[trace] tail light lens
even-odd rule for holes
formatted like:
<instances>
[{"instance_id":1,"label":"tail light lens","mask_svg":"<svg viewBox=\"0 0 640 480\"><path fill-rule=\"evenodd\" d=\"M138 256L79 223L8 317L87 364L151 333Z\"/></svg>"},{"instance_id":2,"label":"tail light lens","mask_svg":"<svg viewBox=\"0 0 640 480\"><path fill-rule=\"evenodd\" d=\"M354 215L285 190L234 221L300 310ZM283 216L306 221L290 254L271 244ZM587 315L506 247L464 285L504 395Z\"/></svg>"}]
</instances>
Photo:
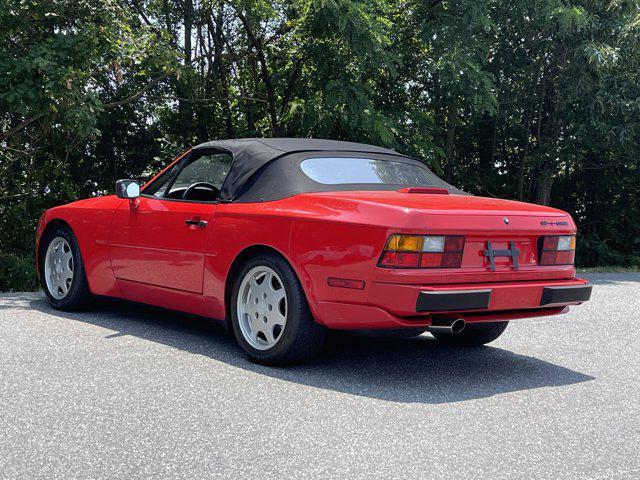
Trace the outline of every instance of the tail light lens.
<instances>
[{"instance_id":1,"label":"tail light lens","mask_svg":"<svg viewBox=\"0 0 640 480\"><path fill-rule=\"evenodd\" d=\"M394 234L388 240L377 266L385 268L460 268L462 261L465 240L464 236L431 236Z\"/></svg>"},{"instance_id":2,"label":"tail light lens","mask_svg":"<svg viewBox=\"0 0 640 480\"><path fill-rule=\"evenodd\" d=\"M576 238L574 234L570 236L548 236L542 237L542 248L540 252L539 264L544 266L547 265L570 265L574 263L575 257Z\"/></svg>"}]
</instances>

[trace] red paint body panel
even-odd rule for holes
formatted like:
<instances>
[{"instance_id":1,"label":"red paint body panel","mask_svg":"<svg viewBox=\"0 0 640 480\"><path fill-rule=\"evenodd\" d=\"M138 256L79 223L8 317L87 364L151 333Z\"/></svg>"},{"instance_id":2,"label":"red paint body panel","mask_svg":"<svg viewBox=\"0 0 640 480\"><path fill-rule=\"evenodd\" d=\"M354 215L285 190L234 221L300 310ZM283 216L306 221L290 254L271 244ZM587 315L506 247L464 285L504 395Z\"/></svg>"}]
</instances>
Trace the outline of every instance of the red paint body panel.
<instances>
[{"instance_id":1,"label":"red paint body panel","mask_svg":"<svg viewBox=\"0 0 640 480\"><path fill-rule=\"evenodd\" d=\"M336 302L319 302L318 309L322 318L329 319L329 324L324 324L330 328L355 330L362 329L395 329L407 327L428 327L431 323L431 317L410 318L395 317L387 311L381 308L368 305L359 305ZM454 318L464 318L467 323L484 322L508 321L521 319L555 315L565 313L569 307L554 307L545 309L534 309L523 311L490 311L479 314L457 313Z\"/></svg>"},{"instance_id":2,"label":"red paint body panel","mask_svg":"<svg viewBox=\"0 0 640 480\"><path fill-rule=\"evenodd\" d=\"M49 210L43 216L38 237L50 222L57 219L68 223L78 239L91 291L96 294L123 298L220 319L226 318L229 274L235 259L247 249L261 246L277 251L290 263L300 279L316 321L332 328L396 328L400 326L430 325L430 312L416 313L416 300L422 290L492 288L490 307L480 312L453 312L473 321L503 320L561 313L563 306L540 309L540 297L545 286L583 284L575 275L574 266L538 266L538 240L541 235L575 234L575 224L568 214L555 209L517 202L468 196L406 191L309 192L272 202L212 204L141 197L137 208L132 209L129 202L112 196L84 200ZM466 239L461 269L386 269L377 266L385 241L394 233L464 235ZM498 249L506 248L512 240L519 250L519 270L515 272L511 260L505 257L497 258L495 271L491 271L484 253L488 239ZM365 281L362 290L328 286L328 277ZM186 225L184 220L196 218L207 222L205 229Z\"/></svg>"},{"instance_id":3,"label":"red paint body panel","mask_svg":"<svg viewBox=\"0 0 640 480\"><path fill-rule=\"evenodd\" d=\"M293 221L285 216L281 216L275 202L262 204L219 204L216 211L214 228L206 251L205 264L204 295L211 309L210 317L222 319L226 317L225 294L225 286L228 274L233 262L244 250L257 245L268 247L278 252L291 263L289 248L290 232ZM295 264L291 265L299 273Z\"/></svg>"},{"instance_id":4,"label":"red paint body panel","mask_svg":"<svg viewBox=\"0 0 640 480\"><path fill-rule=\"evenodd\" d=\"M201 316L210 317L210 309L202 295L198 295L188 292L177 290L126 280L118 280L122 293L122 298L133 301Z\"/></svg>"},{"instance_id":5,"label":"red paint body panel","mask_svg":"<svg viewBox=\"0 0 640 480\"><path fill-rule=\"evenodd\" d=\"M115 277L119 280L126 280L178 290L201 294L203 286L204 262L204 254L210 230L213 226L213 216L216 206L212 204L160 200L153 198L141 197L135 208L131 208L128 200L117 209L113 219L109 237L109 251ZM184 222L191 219L207 221L207 227L203 228L188 225Z\"/></svg>"},{"instance_id":6,"label":"red paint body panel","mask_svg":"<svg viewBox=\"0 0 640 480\"><path fill-rule=\"evenodd\" d=\"M38 251L41 233L52 220L60 220L69 225L73 231L79 243L90 290L95 294L107 296L122 297L122 294L118 286L112 270L107 243L112 219L117 208L126 201L113 195L82 200L66 205L49 209L43 216L40 234L37 236L36 251Z\"/></svg>"},{"instance_id":7,"label":"red paint body panel","mask_svg":"<svg viewBox=\"0 0 640 480\"><path fill-rule=\"evenodd\" d=\"M488 289L492 290L488 311L518 310L539 307L542 291L545 286L580 286L585 284L585 280L575 279L568 280L479 283L439 286L392 284L373 282L370 287L366 304L384 309L394 316L403 317L412 317L418 315L425 317L429 314L416 314L416 301L420 292L436 291L449 291L479 289Z\"/></svg>"}]
</instances>

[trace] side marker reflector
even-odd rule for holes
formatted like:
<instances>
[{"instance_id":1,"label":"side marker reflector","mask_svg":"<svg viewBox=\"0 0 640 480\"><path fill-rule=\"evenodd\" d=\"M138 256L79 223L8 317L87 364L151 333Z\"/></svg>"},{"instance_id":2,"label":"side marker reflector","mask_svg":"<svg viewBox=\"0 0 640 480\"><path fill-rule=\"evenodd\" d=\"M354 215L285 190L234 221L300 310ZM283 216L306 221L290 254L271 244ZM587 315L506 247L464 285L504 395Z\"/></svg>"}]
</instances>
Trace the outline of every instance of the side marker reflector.
<instances>
[{"instance_id":1,"label":"side marker reflector","mask_svg":"<svg viewBox=\"0 0 640 480\"><path fill-rule=\"evenodd\" d=\"M359 280L348 279L332 277L328 277L327 282L328 285L333 287L354 289L361 290L365 289L365 281Z\"/></svg>"}]
</instances>

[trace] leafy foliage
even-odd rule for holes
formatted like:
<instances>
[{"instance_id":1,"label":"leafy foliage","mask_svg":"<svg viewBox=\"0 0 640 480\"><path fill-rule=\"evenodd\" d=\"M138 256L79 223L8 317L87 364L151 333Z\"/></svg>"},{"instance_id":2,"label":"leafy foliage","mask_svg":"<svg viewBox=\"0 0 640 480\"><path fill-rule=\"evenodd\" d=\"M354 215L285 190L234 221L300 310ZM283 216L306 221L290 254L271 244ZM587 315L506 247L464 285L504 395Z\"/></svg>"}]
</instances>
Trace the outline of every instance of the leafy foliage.
<instances>
[{"instance_id":1,"label":"leafy foliage","mask_svg":"<svg viewBox=\"0 0 640 480\"><path fill-rule=\"evenodd\" d=\"M572 213L580 228L578 260L584 265L640 265L640 171L640 2L636 0L400 0L184 0L177 2L154 0L0 0L0 203L0 289L33 287L33 280L19 275L31 262L34 226L43 209L82 197L109 192L118 177L146 177L193 143L216 138L255 136L310 136L361 141L390 147L421 158L451 182L475 194L506 197L556 206Z\"/></svg>"}]
</instances>

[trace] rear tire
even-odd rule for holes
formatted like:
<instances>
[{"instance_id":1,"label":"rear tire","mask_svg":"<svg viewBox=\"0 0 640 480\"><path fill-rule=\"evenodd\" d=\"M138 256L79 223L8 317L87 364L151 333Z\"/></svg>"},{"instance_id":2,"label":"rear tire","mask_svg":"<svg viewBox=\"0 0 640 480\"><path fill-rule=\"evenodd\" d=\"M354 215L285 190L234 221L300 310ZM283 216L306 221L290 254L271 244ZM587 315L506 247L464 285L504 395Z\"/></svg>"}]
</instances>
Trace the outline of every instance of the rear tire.
<instances>
[{"instance_id":1,"label":"rear tire","mask_svg":"<svg viewBox=\"0 0 640 480\"><path fill-rule=\"evenodd\" d=\"M264 365L279 366L300 363L311 359L320 351L325 339L326 329L315 322L299 279L291 267L283 258L271 253L266 253L255 256L246 262L235 279L230 304L231 325L235 338L251 360Z\"/></svg>"},{"instance_id":2,"label":"rear tire","mask_svg":"<svg viewBox=\"0 0 640 480\"><path fill-rule=\"evenodd\" d=\"M77 240L69 227L61 225L47 231L41 241L42 246L39 257L41 284L49 302L55 309L69 311L81 309L89 304L92 298L88 285L82 259Z\"/></svg>"},{"instance_id":3,"label":"rear tire","mask_svg":"<svg viewBox=\"0 0 640 480\"><path fill-rule=\"evenodd\" d=\"M505 330L509 322L497 322L493 323L468 324L462 332L456 334L448 333L442 333L430 332L439 342L449 346L462 347L478 347L496 340Z\"/></svg>"}]
</instances>

